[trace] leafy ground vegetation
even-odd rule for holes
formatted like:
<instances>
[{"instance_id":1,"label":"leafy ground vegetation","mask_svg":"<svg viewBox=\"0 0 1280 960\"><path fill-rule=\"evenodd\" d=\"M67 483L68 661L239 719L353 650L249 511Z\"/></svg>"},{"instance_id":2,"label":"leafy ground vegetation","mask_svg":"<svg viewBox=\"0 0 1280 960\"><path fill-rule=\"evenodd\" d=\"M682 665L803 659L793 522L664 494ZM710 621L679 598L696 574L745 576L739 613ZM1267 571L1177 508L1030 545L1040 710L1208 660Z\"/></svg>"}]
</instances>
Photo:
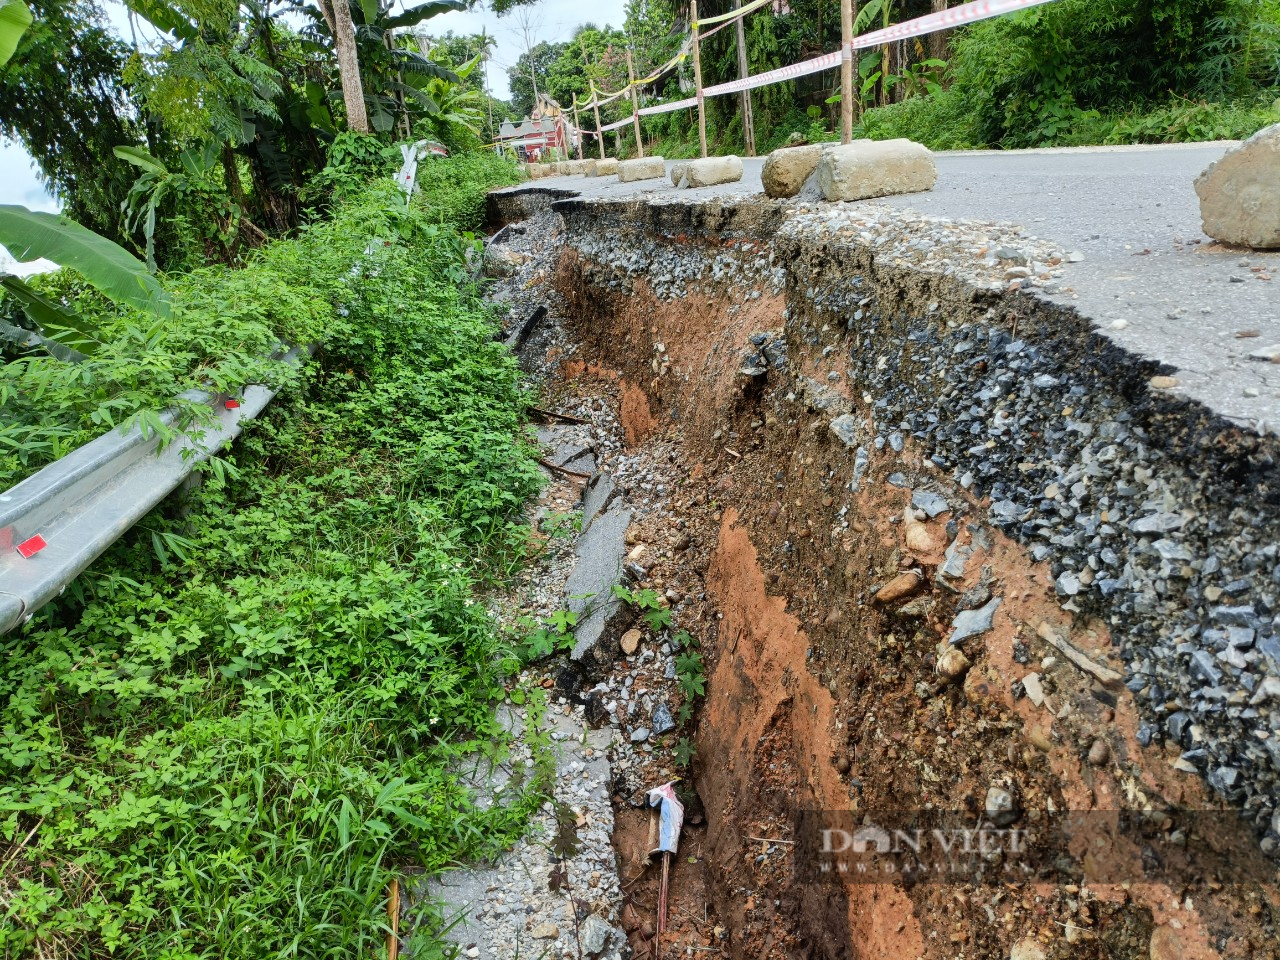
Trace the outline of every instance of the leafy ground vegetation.
<instances>
[{"instance_id":1,"label":"leafy ground vegetation","mask_svg":"<svg viewBox=\"0 0 1280 960\"><path fill-rule=\"evenodd\" d=\"M213 267L172 279L175 319L160 330L100 304L100 350L81 365L28 356L3 366L4 416L46 426L45 443L23 463L4 461L7 478L194 381L234 384L264 372L285 388L267 413L207 471L198 490L152 514L27 627L0 640L0 834L8 851L0 869L0 956L166 958L352 957L385 949L388 883L410 864L432 867L493 850L512 839L539 798L538 770L497 805L479 810L454 773L502 750L492 705L515 666L476 593L519 559L525 540L517 509L540 481L521 427L524 404L515 363L493 337L495 323L478 301L465 261L484 188L514 172L490 156L479 155L423 164L428 188L409 209L388 179L339 191L328 216L255 252L241 270ZM320 344L313 362L288 375L256 358L277 339Z\"/></svg>"},{"instance_id":2,"label":"leafy ground vegetation","mask_svg":"<svg viewBox=\"0 0 1280 960\"><path fill-rule=\"evenodd\" d=\"M1280 119L1280 3L1275 0L1188 0L1164 4L1136 3L1131 0L1064 0L1047 6L974 25L954 39L945 88L867 112L857 132L877 139L908 136L937 149L1174 142L1243 138Z\"/></svg>"}]
</instances>

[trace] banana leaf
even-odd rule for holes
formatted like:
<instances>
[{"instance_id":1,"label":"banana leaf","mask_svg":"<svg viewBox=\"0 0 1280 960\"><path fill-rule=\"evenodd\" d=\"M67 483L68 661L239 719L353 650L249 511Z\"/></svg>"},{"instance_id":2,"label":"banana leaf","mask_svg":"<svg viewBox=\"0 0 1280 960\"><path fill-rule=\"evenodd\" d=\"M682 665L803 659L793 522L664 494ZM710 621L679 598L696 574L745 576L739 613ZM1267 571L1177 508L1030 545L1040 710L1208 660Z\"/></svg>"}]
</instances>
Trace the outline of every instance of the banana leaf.
<instances>
[{"instance_id":1,"label":"banana leaf","mask_svg":"<svg viewBox=\"0 0 1280 960\"><path fill-rule=\"evenodd\" d=\"M17 205L0 205L0 242L19 263L44 258L78 272L93 286L110 299L166 319L172 315L172 305L167 293L145 265L121 247L62 215L31 211Z\"/></svg>"}]
</instances>

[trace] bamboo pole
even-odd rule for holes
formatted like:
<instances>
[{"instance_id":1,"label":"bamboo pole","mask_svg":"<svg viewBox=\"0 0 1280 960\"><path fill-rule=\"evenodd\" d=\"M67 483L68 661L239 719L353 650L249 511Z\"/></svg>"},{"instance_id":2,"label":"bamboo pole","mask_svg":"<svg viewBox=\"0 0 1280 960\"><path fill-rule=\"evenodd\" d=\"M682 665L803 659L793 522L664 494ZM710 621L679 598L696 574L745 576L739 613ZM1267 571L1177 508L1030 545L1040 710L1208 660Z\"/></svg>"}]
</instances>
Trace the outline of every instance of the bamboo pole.
<instances>
[{"instance_id":1,"label":"bamboo pole","mask_svg":"<svg viewBox=\"0 0 1280 960\"><path fill-rule=\"evenodd\" d=\"M399 882L397 878L393 878L390 883L387 909L390 927L387 937L387 952L388 960L398 960L399 952L399 941L398 936L400 905L400 897Z\"/></svg>"},{"instance_id":2,"label":"bamboo pole","mask_svg":"<svg viewBox=\"0 0 1280 960\"><path fill-rule=\"evenodd\" d=\"M593 80L589 80L589 85L597 130L597 134L599 153L599 157L601 160L605 159L604 133L601 129L601 122L598 101L598 97L595 89Z\"/></svg>"},{"instance_id":3,"label":"bamboo pole","mask_svg":"<svg viewBox=\"0 0 1280 960\"><path fill-rule=\"evenodd\" d=\"M750 89L741 91L740 97L743 122L744 143L746 155L753 158L756 154L753 110ZM736 22L736 31L739 79L748 79L749 71L745 39L745 17L739 17ZM742 0L734 0L734 10L740 9Z\"/></svg>"},{"instance_id":4,"label":"bamboo pole","mask_svg":"<svg viewBox=\"0 0 1280 960\"><path fill-rule=\"evenodd\" d=\"M707 147L704 98L701 69L699 31L697 21L698 15L697 0L691 0L691 19L692 41L697 107L700 154L702 158L707 158Z\"/></svg>"},{"instance_id":5,"label":"bamboo pole","mask_svg":"<svg viewBox=\"0 0 1280 960\"><path fill-rule=\"evenodd\" d=\"M637 144L638 158L645 158L638 108L638 97L635 82L633 59L631 49L626 50L629 86L633 108L633 121Z\"/></svg>"},{"instance_id":6,"label":"bamboo pole","mask_svg":"<svg viewBox=\"0 0 1280 960\"><path fill-rule=\"evenodd\" d=\"M851 143L853 122L854 92L853 52L851 48L853 37L853 0L841 0L841 143L846 144Z\"/></svg>"}]
</instances>

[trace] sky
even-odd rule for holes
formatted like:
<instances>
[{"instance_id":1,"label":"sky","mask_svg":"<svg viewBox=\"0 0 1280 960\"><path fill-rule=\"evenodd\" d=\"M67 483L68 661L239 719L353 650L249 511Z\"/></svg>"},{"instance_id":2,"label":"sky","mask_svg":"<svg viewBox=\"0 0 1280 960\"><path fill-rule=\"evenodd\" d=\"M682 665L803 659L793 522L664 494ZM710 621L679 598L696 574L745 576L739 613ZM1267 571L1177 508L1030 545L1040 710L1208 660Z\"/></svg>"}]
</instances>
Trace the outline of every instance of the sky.
<instances>
[{"instance_id":1,"label":"sky","mask_svg":"<svg viewBox=\"0 0 1280 960\"><path fill-rule=\"evenodd\" d=\"M450 30L457 34L477 33L482 30L495 37L496 43L487 74L493 95L504 100L510 96L506 70L514 64L524 49L524 42L517 20L519 9L499 18L482 4L470 11L445 13L426 22L427 32L438 35ZM558 42L569 38L578 25L585 22L620 27L624 20L625 0L596 0L586 5L580 0L541 0L527 8L532 16L534 42ZM55 211L59 205L40 182L30 157L19 143L0 141L0 204L20 204L36 210ZM118 0L102 0L109 19L121 35L127 35L128 30L123 3ZM403 2L397 2L396 10L403 8Z\"/></svg>"}]
</instances>

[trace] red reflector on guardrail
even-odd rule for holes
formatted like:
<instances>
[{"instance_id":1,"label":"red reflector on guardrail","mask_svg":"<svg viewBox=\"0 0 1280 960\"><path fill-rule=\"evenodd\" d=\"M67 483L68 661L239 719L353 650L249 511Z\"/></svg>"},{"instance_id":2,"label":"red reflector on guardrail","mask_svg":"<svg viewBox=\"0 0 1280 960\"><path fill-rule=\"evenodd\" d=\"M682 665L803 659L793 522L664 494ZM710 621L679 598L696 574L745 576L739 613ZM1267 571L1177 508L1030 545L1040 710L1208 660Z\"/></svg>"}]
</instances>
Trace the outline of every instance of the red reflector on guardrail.
<instances>
[{"instance_id":1,"label":"red reflector on guardrail","mask_svg":"<svg viewBox=\"0 0 1280 960\"><path fill-rule=\"evenodd\" d=\"M35 535L22 543L18 544L16 549L22 557L29 559L48 545L41 535Z\"/></svg>"},{"instance_id":2,"label":"red reflector on guardrail","mask_svg":"<svg viewBox=\"0 0 1280 960\"><path fill-rule=\"evenodd\" d=\"M239 401L234 399L227 399L224 404L225 409L232 410L239 408L241 405Z\"/></svg>"}]
</instances>

